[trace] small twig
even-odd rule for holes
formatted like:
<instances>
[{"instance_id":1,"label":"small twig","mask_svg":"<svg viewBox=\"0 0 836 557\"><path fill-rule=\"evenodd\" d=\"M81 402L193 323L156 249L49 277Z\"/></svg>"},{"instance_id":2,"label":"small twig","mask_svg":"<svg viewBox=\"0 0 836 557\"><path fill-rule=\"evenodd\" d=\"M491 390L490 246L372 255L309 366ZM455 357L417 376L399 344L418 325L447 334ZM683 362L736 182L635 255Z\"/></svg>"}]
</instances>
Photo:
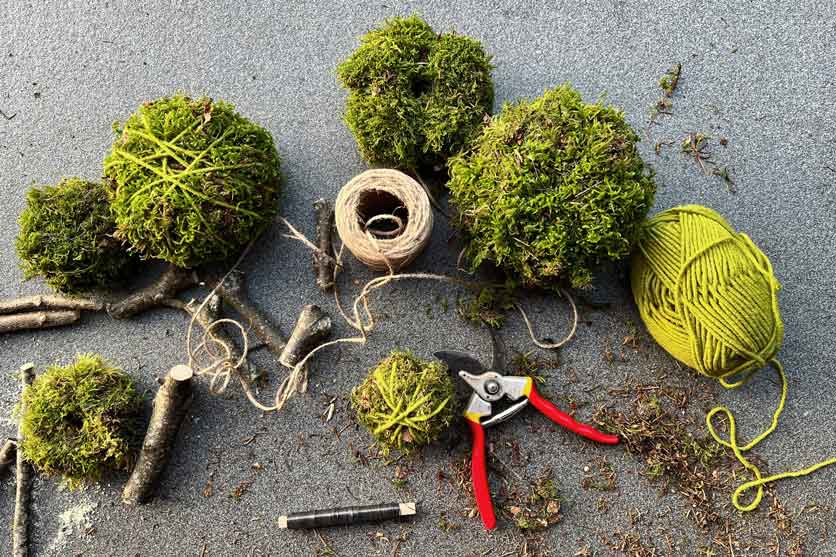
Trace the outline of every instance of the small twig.
<instances>
[{"instance_id":1,"label":"small twig","mask_svg":"<svg viewBox=\"0 0 836 557\"><path fill-rule=\"evenodd\" d=\"M80 312L77 310L50 310L6 315L0 315L0 334L5 333L31 329L39 329L62 326L74 323L80 319Z\"/></svg>"},{"instance_id":2,"label":"small twig","mask_svg":"<svg viewBox=\"0 0 836 557\"><path fill-rule=\"evenodd\" d=\"M197 285L198 281L195 271L170 265L154 283L130 295L121 301L107 306L107 311L113 318L129 318L146 310L163 305L165 300L172 298L182 291Z\"/></svg>"},{"instance_id":3,"label":"small twig","mask_svg":"<svg viewBox=\"0 0 836 557\"><path fill-rule=\"evenodd\" d=\"M90 311L100 311L103 307L102 303L91 299L77 298L73 298L56 295L36 295L12 299L0 300L0 315L5 315L12 314L34 310L67 310Z\"/></svg>"},{"instance_id":4,"label":"small twig","mask_svg":"<svg viewBox=\"0 0 836 557\"><path fill-rule=\"evenodd\" d=\"M16 460L16 454L17 444L14 439L7 439L0 449L0 480L4 479L9 472L12 465Z\"/></svg>"},{"instance_id":5,"label":"small twig","mask_svg":"<svg viewBox=\"0 0 836 557\"><path fill-rule=\"evenodd\" d=\"M334 259L330 256L333 250L332 243L332 234L334 218L334 211L330 203L326 200L321 198L314 203L314 207L316 218L316 244L318 249L313 255L317 286L325 293L334 287Z\"/></svg>"},{"instance_id":6,"label":"small twig","mask_svg":"<svg viewBox=\"0 0 836 557\"><path fill-rule=\"evenodd\" d=\"M331 319L317 305L308 304L302 309L292 333L284 349L279 358L280 364L292 368L298 363L314 348L330 334L331 328Z\"/></svg>"},{"instance_id":7,"label":"small twig","mask_svg":"<svg viewBox=\"0 0 836 557\"><path fill-rule=\"evenodd\" d=\"M16 114L16 113L10 114L12 115L8 115L2 110L0 110L0 114L5 120L10 121L15 118Z\"/></svg>"},{"instance_id":8,"label":"small twig","mask_svg":"<svg viewBox=\"0 0 836 557\"><path fill-rule=\"evenodd\" d=\"M12 533L12 557L29 557L29 523L31 499L31 487L33 475L33 470L30 463L24 459L23 450L17 450L16 455L16 481L17 485ZM20 408L21 419L18 425L18 433L17 437L18 443L22 445L24 437L23 433L22 420L25 410L23 399L23 393L34 380L35 376L33 363L23 365L20 370L22 385Z\"/></svg>"}]
</instances>

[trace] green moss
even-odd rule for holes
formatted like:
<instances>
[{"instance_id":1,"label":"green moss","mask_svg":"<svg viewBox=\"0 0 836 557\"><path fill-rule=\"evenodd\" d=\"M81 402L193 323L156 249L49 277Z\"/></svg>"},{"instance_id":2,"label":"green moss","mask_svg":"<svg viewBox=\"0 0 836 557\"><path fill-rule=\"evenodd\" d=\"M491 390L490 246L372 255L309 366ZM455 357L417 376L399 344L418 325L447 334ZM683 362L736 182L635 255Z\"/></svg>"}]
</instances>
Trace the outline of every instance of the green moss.
<instances>
[{"instance_id":1,"label":"green moss","mask_svg":"<svg viewBox=\"0 0 836 557\"><path fill-rule=\"evenodd\" d=\"M114 129L118 136L104 162L106 175L119 235L148 257L162 259L187 268L233 256L266 226L277 211L277 200L280 188L280 160L269 132L235 112L232 104L203 97L198 99L177 95L146 103L123 124L115 124Z\"/></svg>"},{"instance_id":2,"label":"green moss","mask_svg":"<svg viewBox=\"0 0 836 557\"><path fill-rule=\"evenodd\" d=\"M128 469L138 448L142 399L137 393L132 380L128 375L104 361L100 355L79 355L75 363L65 367L53 366L37 377L24 393L22 423L24 438L22 445L23 455L40 471L49 475L61 475L71 487L78 488L86 482L100 480L108 471Z\"/></svg>"},{"instance_id":3,"label":"green moss","mask_svg":"<svg viewBox=\"0 0 836 557\"><path fill-rule=\"evenodd\" d=\"M490 59L479 42L469 37L453 34L436 34L426 22L414 15L407 18L392 18L362 37L360 47L337 68L339 80L349 92L344 120L356 138L362 157L371 164L410 168L441 164L451 155L460 151L481 128L486 115L490 114L493 104L493 89Z\"/></svg>"},{"instance_id":4,"label":"green moss","mask_svg":"<svg viewBox=\"0 0 836 557\"><path fill-rule=\"evenodd\" d=\"M457 308L459 316L464 319L479 324L483 324L495 329L501 328L504 323L508 311L514 307L513 293L508 289L501 287L484 287L472 295L457 299Z\"/></svg>"},{"instance_id":5,"label":"green moss","mask_svg":"<svg viewBox=\"0 0 836 557\"><path fill-rule=\"evenodd\" d=\"M394 351L369 372L364 381L352 391L351 401L359 422L369 430L383 454L388 455L392 448L408 454L419 447L434 442L451 424L455 418L456 401L454 384L446 366L439 362L423 362L408 352Z\"/></svg>"},{"instance_id":6,"label":"green moss","mask_svg":"<svg viewBox=\"0 0 836 557\"><path fill-rule=\"evenodd\" d=\"M604 262L621 258L630 253L642 222L653 201L655 186L651 171L645 166L636 149L638 137L618 110L608 106L584 103L579 93L568 85L563 85L534 100L505 105L500 115L494 118L469 151L453 158L449 163L451 200L457 210L457 224L464 230L467 242L466 253L474 268L489 260L507 271L511 280L526 286L552 286L563 282L582 288L590 283L594 269Z\"/></svg>"},{"instance_id":7,"label":"green moss","mask_svg":"<svg viewBox=\"0 0 836 557\"><path fill-rule=\"evenodd\" d=\"M16 246L26 280L41 275L50 286L63 293L78 293L101 287L112 287L114 282L120 281L131 268L132 257L114 237L116 225L111 213L106 190L101 184L74 178L63 179L58 185L31 189L26 195L27 205L19 218L20 228Z\"/></svg>"}]
</instances>

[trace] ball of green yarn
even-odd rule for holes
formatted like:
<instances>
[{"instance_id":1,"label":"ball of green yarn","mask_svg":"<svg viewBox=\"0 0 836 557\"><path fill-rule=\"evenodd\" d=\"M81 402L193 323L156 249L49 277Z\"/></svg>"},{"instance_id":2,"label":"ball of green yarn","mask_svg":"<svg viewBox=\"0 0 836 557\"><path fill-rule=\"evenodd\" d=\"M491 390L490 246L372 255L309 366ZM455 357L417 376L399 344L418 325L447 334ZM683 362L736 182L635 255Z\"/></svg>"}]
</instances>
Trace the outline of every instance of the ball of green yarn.
<instances>
[{"instance_id":1,"label":"ball of green yarn","mask_svg":"<svg viewBox=\"0 0 836 557\"><path fill-rule=\"evenodd\" d=\"M414 15L407 18L395 17L363 36L360 47L337 68L340 83L349 91L344 120L356 138L362 157L371 164L413 169L422 166L441 164L451 155L461 150L482 126L485 116L491 114L493 103L493 88L490 58L476 39L451 33L438 34L422 19Z\"/></svg>"},{"instance_id":2,"label":"ball of green yarn","mask_svg":"<svg viewBox=\"0 0 836 557\"><path fill-rule=\"evenodd\" d=\"M36 378L32 385L25 389L22 399L24 411L21 418L24 437L21 448L25 457L40 471L49 475L62 475L70 487L77 488L86 482L97 481L111 470L128 470L140 443L142 398L136 391L132 380L127 374L105 362L101 356L93 354L79 355L74 363L66 367L52 366Z\"/></svg>"},{"instance_id":3,"label":"ball of green yarn","mask_svg":"<svg viewBox=\"0 0 836 557\"><path fill-rule=\"evenodd\" d=\"M445 365L439 362L423 362L408 352L394 351L369 372L364 381L352 391L351 401L359 422L369 430L383 454L388 454L393 448L407 454L419 447L434 442L452 423L455 418L456 403L454 383Z\"/></svg>"},{"instance_id":4,"label":"ball of green yarn","mask_svg":"<svg viewBox=\"0 0 836 557\"><path fill-rule=\"evenodd\" d=\"M464 231L467 255L474 268L487 261L505 269L513 281L528 286L548 287L564 282L580 288L589 284L594 270L602 263L624 257L630 253L642 221L653 202L655 186L651 171L645 166L636 148L639 139L620 111L608 106L584 103L580 94L568 84L548 91L540 98L505 105L467 151L451 159L449 188L458 226Z\"/></svg>"},{"instance_id":5,"label":"ball of green yarn","mask_svg":"<svg viewBox=\"0 0 836 557\"><path fill-rule=\"evenodd\" d=\"M66 178L56 185L30 189L26 196L27 205L19 218L20 230L16 242L16 248L26 280L41 275L50 286L63 293L79 293L102 287L111 287L131 270L133 258L118 239L114 238L116 224L111 213L107 191L101 184L76 178Z\"/></svg>"},{"instance_id":6,"label":"ball of green yarn","mask_svg":"<svg viewBox=\"0 0 836 557\"><path fill-rule=\"evenodd\" d=\"M123 125L115 124L114 129L118 136L104 162L104 167L119 235L146 256L161 259L182 267L190 267L234 256L263 229L277 212L277 201L280 188L280 160L269 132L235 112L233 105L204 97L196 99L177 95L144 103Z\"/></svg>"},{"instance_id":7,"label":"ball of green yarn","mask_svg":"<svg viewBox=\"0 0 836 557\"><path fill-rule=\"evenodd\" d=\"M783 336L783 326L778 308L777 293L779 286L769 260L746 234L736 232L717 212L701 206L689 205L669 209L648 220L632 260L631 277L632 291L642 319L653 337L666 351L685 364L705 375L720 379L729 387L725 379L742 374L746 377L772 360L780 348Z\"/></svg>"}]
</instances>

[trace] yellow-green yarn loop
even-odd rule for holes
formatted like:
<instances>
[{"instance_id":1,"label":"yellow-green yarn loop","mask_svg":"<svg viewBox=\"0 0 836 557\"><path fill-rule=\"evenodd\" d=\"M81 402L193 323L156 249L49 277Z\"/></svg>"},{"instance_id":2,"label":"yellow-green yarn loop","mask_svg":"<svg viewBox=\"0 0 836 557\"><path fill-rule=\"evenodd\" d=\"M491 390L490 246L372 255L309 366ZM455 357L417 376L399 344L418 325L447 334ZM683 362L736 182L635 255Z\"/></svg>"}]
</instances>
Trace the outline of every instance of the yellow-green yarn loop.
<instances>
[{"instance_id":1,"label":"yellow-green yarn loop","mask_svg":"<svg viewBox=\"0 0 836 557\"><path fill-rule=\"evenodd\" d=\"M688 205L670 209L648 219L632 259L631 276L632 291L642 319L654 339L675 358L704 375L717 379L725 388L736 388L745 384L753 373L767 365L774 367L781 379L781 396L769 427L748 443L739 445L733 412L723 406L714 407L705 418L709 432L717 442L732 450L736 457L753 474L754 479L739 486L733 494L732 501L737 510L750 511L758 507L763 495L763 485L782 478L803 476L836 462L835 457L804 469L765 477L744 455L775 430L787 399L787 378L782 366L775 357L783 340L783 326L778 308L777 293L780 286L774 275L770 261L745 234L736 232L716 211L697 205ZM712 420L720 412L729 421L729 440L724 440L715 430ZM751 503L743 505L739 498L752 488L758 489Z\"/></svg>"}]
</instances>

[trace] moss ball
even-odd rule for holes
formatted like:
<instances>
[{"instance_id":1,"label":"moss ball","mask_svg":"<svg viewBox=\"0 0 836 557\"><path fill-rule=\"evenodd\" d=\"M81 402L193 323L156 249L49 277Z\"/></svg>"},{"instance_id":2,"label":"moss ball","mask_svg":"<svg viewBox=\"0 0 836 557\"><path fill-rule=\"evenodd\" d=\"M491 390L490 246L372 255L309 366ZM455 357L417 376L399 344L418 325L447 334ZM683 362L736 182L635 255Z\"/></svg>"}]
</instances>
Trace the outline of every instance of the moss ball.
<instances>
[{"instance_id":1,"label":"moss ball","mask_svg":"<svg viewBox=\"0 0 836 557\"><path fill-rule=\"evenodd\" d=\"M418 16L392 19L362 37L360 47L337 68L338 78L349 92L345 114L346 123L356 138L362 157L371 164L412 169L444 163L449 156L461 150L482 127L485 117L491 113L493 105L493 90L491 57L486 54L479 41L452 33L438 34Z\"/></svg>"},{"instance_id":2,"label":"moss ball","mask_svg":"<svg viewBox=\"0 0 836 557\"><path fill-rule=\"evenodd\" d=\"M75 363L66 367L52 366L36 378L32 385L25 390L22 398L24 411L21 418L24 437L22 444L23 454L38 470L48 475L61 475L71 487L76 488L87 482L98 481L109 471L129 469L140 443L142 398L136 392L133 381L128 375L104 361L100 355L79 355Z\"/></svg>"},{"instance_id":3,"label":"moss ball","mask_svg":"<svg viewBox=\"0 0 836 557\"><path fill-rule=\"evenodd\" d=\"M445 365L439 362L423 362L408 352L394 351L369 372L364 381L352 391L351 401L359 422L369 430L384 456L394 448L407 455L418 447L433 443L455 420L456 404L454 383Z\"/></svg>"},{"instance_id":4,"label":"moss ball","mask_svg":"<svg viewBox=\"0 0 836 557\"><path fill-rule=\"evenodd\" d=\"M132 258L121 242L114 237L116 225L110 209L107 191L101 184L69 177L56 185L30 189L26 196L27 204L19 219L20 228L16 246L26 280L41 275L50 286L63 293L79 293L102 287L111 287L122 279L132 267Z\"/></svg>"},{"instance_id":5,"label":"moss ball","mask_svg":"<svg viewBox=\"0 0 836 557\"><path fill-rule=\"evenodd\" d=\"M145 103L123 124L115 123L114 129L118 136L104 162L104 167L119 235L146 256L161 259L182 267L191 267L213 261L225 260L236 254L267 225L276 213L280 182L280 160L269 132L235 112L233 105L204 97L196 99L178 95Z\"/></svg>"},{"instance_id":6,"label":"moss ball","mask_svg":"<svg viewBox=\"0 0 836 557\"><path fill-rule=\"evenodd\" d=\"M622 258L629 254L637 238L641 224L653 202L655 189L652 171L643 163L636 147L638 137L619 110L600 104L586 104L569 84L548 91L540 98L505 105L469 150L449 162L451 201L457 211L456 221L466 238L466 253L474 268L487 260L505 270L513 282L526 286L551 287L563 284L579 287L589 285L594 270L602 263Z\"/></svg>"}]
</instances>

